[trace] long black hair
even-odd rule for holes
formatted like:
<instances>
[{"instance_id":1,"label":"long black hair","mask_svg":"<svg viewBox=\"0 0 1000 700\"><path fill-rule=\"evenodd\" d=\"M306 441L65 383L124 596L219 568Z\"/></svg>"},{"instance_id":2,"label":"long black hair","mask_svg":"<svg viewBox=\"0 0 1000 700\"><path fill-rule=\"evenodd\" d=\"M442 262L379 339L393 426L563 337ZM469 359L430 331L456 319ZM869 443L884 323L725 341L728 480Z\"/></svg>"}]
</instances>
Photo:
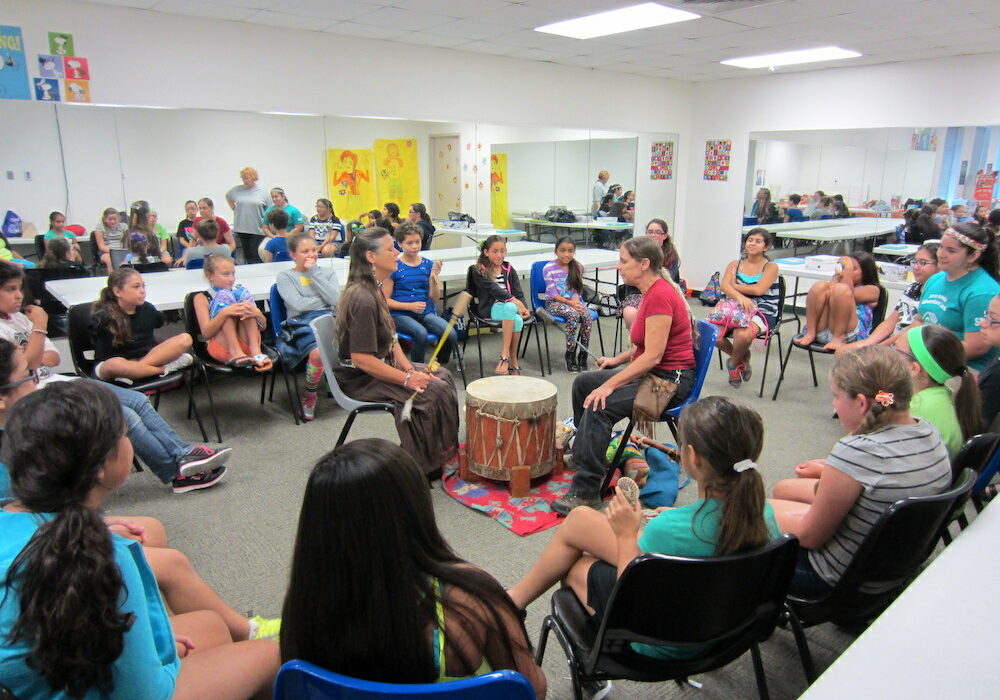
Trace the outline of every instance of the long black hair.
<instances>
[{"instance_id":1,"label":"long black hair","mask_svg":"<svg viewBox=\"0 0 1000 700\"><path fill-rule=\"evenodd\" d=\"M102 312L107 315L109 331L112 337L112 345L116 347L122 346L132 340L132 334L130 320L119 304L114 290L124 288L131 276L140 274L133 268L129 267L116 268L109 276L106 286L100 290L98 300L92 304L92 313L97 314Z\"/></svg>"},{"instance_id":2,"label":"long black hair","mask_svg":"<svg viewBox=\"0 0 1000 700\"><path fill-rule=\"evenodd\" d=\"M62 382L23 397L13 408L4 431L3 460L9 470L13 492L20 505L32 513L55 515L40 526L13 562L4 581L5 595L16 589L21 609L5 641L10 644L23 641L31 647L25 662L45 679L53 692L81 698L94 688L104 695L113 689L112 663L124 652L124 636L134 617L117 609L123 593L123 579L115 560L110 533L97 512L85 504L107 460L113 457L125 428L120 402L109 389L91 381Z\"/></svg>"},{"instance_id":3,"label":"long black hair","mask_svg":"<svg viewBox=\"0 0 1000 700\"><path fill-rule=\"evenodd\" d=\"M995 280L1000 281L1000 255L997 248L997 237L993 231L974 222L968 222L956 225L951 229L985 246L976 262ZM966 246L971 251L975 249L970 246Z\"/></svg>"},{"instance_id":4,"label":"long black hair","mask_svg":"<svg viewBox=\"0 0 1000 700\"><path fill-rule=\"evenodd\" d=\"M440 582L446 618L475 640L474 650L464 649L448 634L445 646L451 657L461 659L462 674L474 674L481 660L479 650L492 649L488 661L494 669L516 668L515 652L529 648L523 627L513 640L505 620L518 618L513 602L489 574L462 561L445 541L436 524L425 477L412 457L397 445L381 439L361 439L340 446L318 461L307 483L299 521L288 588L282 612L281 659L303 659L333 671L368 680L395 683L431 682L437 678L429 628L437 625L435 582Z\"/></svg>"},{"instance_id":5,"label":"long black hair","mask_svg":"<svg viewBox=\"0 0 1000 700\"><path fill-rule=\"evenodd\" d=\"M576 261L574 257L570 262L568 266L567 277L567 288L582 295L584 290L583 287L583 269L581 264ZM576 244L570 236L562 236L557 239L555 246L556 252L563 244L568 243L573 246L575 255Z\"/></svg>"}]
</instances>

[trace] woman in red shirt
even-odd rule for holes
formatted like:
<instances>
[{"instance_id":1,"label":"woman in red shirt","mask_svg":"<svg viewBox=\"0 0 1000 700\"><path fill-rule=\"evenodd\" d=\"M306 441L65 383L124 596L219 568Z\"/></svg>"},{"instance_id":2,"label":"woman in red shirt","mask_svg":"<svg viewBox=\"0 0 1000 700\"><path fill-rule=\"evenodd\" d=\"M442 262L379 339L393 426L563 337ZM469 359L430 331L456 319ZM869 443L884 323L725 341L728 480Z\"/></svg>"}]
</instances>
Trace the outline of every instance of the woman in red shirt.
<instances>
[{"instance_id":1,"label":"woman in red shirt","mask_svg":"<svg viewBox=\"0 0 1000 700\"><path fill-rule=\"evenodd\" d=\"M551 504L553 510L563 516L578 505L600 507L600 485L605 474L604 458L613 425L623 418L631 415L639 383L648 372L678 383L678 390L670 405L676 405L686 398L694 384L695 364L691 314L677 286L665 277L662 249L657 241L645 236L625 240L620 249L619 272L624 283L638 288L643 296L630 333L632 348L614 357L600 357L597 363L599 370L579 374L573 382L572 399L577 433L573 448L574 465L577 471L569 492Z\"/></svg>"}]
</instances>

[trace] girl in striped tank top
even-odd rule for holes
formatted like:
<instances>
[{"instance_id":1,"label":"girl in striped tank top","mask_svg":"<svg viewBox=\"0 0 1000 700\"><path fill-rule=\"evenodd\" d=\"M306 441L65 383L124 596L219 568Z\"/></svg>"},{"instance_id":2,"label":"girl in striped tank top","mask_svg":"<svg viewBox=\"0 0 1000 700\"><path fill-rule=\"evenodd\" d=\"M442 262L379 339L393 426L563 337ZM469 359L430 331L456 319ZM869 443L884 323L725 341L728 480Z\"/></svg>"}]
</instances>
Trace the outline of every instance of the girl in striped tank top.
<instances>
[{"instance_id":1,"label":"girl in striped tank top","mask_svg":"<svg viewBox=\"0 0 1000 700\"><path fill-rule=\"evenodd\" d=\"M770 233L765 228L755 228L749 232L744 244L745 257L729 264L720 282L721 288L726 297L735 301L739 304L747 325L741 327L731 327L731 334L722 329L716 344L719 349L730 356L727 366L730 385L735 388L751 378L750 349L753 340L763 333L765 337L774 329L779 313L778 305L779 295L778 265L766 258L766 251L770 249L772 242Z\"/></svg>"}]
</instances>

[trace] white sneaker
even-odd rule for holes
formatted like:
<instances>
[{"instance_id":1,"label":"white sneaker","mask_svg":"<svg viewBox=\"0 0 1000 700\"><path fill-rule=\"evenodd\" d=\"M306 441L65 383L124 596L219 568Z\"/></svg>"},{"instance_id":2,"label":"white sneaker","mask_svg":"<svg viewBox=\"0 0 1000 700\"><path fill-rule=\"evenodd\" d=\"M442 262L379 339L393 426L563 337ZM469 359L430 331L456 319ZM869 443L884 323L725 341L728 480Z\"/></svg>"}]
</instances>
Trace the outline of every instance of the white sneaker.
<instances>
[{"instance_id":1,"label":"white sneaker","mask_svg":"<svg viewBox=\"0 0 1000 700\"><path fill-rule=\"evenodd\" d=\"M194 357L189 353L184 353L178 357L178 358L164 366L161 376L165 376L169 374L186 368L192 365L194 361Z\"/></svg>"},{"instance_id":2,"label":"white sneaker","mask_svg":"<svg viewBox=\"0 0 1000 700\"><path fill-rule=\"evenodd\" d=\"M582 688L585 697L589 698L589 700L601 700L610 694L612 687L612 681L591 681L582 683Z\"/></svg>"}]
</instances>

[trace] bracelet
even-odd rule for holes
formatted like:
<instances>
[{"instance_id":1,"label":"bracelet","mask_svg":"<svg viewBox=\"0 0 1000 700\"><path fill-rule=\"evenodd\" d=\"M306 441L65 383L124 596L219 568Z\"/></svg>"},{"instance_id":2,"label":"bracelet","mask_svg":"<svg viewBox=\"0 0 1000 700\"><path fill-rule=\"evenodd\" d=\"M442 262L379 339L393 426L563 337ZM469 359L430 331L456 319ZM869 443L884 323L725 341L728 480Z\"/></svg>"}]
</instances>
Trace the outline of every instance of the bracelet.
<instances>
[{"instance_id":1,"label":"bracelet","mask_svg":"<svg viewBox=\"0 0 1000 700\"><path fill-rule=\"evenodd\" d=\"M32 328L32 332L36 333L40 333L46 336L48 335L47 330L38 328Z\"/></svg>"},{"instance_id":2,"label":"bracelet","mask_svg":"<svg viewBox=\"0 0 1000 700\"><path fill-rule=\"evenodd\" d=\"M409 380L414 372L414 371L415 370L411 369L406 372L406 375L403 384L404 387L407 387L408 383Z\"/></svg>"}]
</instances>

